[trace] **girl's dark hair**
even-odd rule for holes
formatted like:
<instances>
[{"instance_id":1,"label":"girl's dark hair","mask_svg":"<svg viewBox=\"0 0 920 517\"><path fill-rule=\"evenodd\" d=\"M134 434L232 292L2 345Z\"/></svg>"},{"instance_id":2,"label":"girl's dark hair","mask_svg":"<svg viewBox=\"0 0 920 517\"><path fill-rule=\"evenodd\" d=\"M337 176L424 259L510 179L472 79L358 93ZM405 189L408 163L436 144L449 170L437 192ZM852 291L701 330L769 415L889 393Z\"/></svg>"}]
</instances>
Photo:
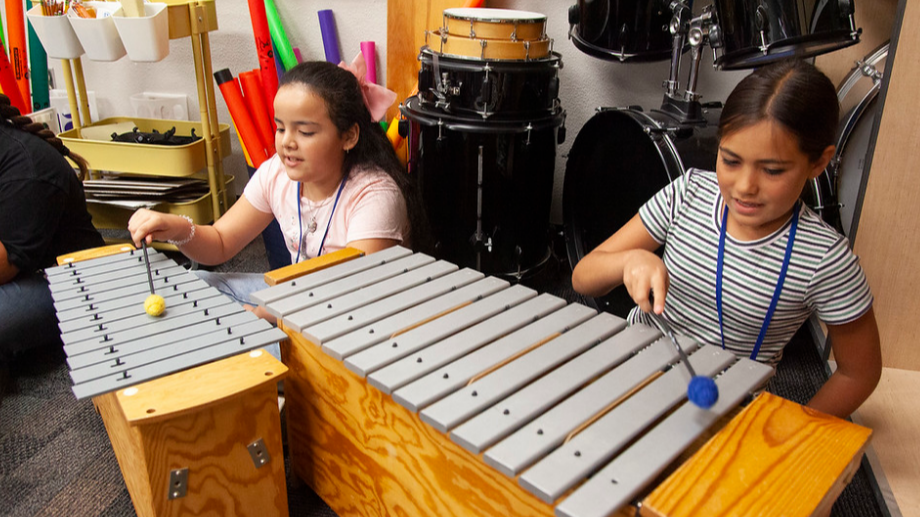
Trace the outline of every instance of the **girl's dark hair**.
<instances>
[{"instance_id":1,"label":"girl's dark hair","mask_svg":"<svg viewBox=\"0 0 920 517\"><path fill-rule=\"evenodd\" d=\"M22 115L19 109L12 105L9 97L4 94L0 94L0 122L7 123L13 127L32 134L44 140L61 154L66 157L70 158L78 167L80 172L78 176L81 181L88 174L88 165L85 159L69 150L60 139L55 136L53 132L46 128L43 124L35 122L30 118Z\"/></svg>"},{"instance_id":2,"label":"girl's dark hair","mask_svg":"<svg viewBox=\"0 0 920 517\"><path fill-rule=\"evenodd\" d=\"M796 137L801 151L813 161L818 160L826 148L835 143L839 112L839 107L835 87L825 75L811 64L800 60L787 60L765 66L745 77L730 94L722 109L718 131L718 138L765 120L771 120L777 122Z\"/></svg>"},{"instance_id":3,"label":"girl's dark hair","mask_svg":"<svg viewBox=\"0 0 920 517\"><path fill-rule=\"evenodd\" d=\"M371 119L371 115L366 106L360 85L352 72L328 62L313 61L299 64L286 72L279 83L279 88L289 84L299 84L307 87L323 100L330 118L341 135L357 124L359 128L359 139L355 146L344 156L343 171L350 171L359 166L382 169L391 176L398 186L406 202L410 225L410 240L414 249L428 249L426 225L422 216L423 212L414 182L398 159L393 148L382 127Z\"/></svg>"}]
</instances>

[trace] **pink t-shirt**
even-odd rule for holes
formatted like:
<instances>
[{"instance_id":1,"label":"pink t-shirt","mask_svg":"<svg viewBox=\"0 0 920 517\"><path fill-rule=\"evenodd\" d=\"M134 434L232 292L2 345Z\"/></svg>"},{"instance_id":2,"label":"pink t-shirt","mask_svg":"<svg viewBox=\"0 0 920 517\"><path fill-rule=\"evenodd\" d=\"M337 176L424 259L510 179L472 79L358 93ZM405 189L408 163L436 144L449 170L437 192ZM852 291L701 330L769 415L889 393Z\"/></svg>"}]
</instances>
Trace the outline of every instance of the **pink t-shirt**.
<instances>
[{"instance_id":1,"label":"pink t-shirt","mask_svg":"<svg viewBox=\"0 0 920 517\"><path fill-rule=\"evenodd\" d=\"M299 196L297 182L292 181L285 172L281 161L277 154L261 165L245 187L243 194L253 207L260 211L273 214L278 221L293 262L297 261L298 253L302 241L306 255L300 253L300 261L321 255L319 248L324 234L328 231L322 253L326 253L344 248L350 242L366 239L390 239L402 242L408 238L408 219L405 201L395 181L381 169L353 169L348 176L337 205L335 201L335 194L324 200L315 203ZM298 200L301 204L302 226L298 224ZM310 232L311 221L315 221L315 230Z\"/></svg>"}]
</instances>

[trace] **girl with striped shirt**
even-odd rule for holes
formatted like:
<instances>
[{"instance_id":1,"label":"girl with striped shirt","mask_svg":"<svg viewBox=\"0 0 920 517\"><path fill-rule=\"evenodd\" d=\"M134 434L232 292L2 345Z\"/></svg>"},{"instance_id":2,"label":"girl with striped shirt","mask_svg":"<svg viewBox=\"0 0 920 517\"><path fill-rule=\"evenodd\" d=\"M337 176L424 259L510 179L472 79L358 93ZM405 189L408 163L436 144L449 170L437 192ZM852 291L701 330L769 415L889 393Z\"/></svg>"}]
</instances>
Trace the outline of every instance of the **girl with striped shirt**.
<instances>
[{"instance_id":1,"label":"girl with striped shirt","mask_svg":"<svg viewBox=\"0 0 920 517\"><path fill-rule=\"evenodd\" d=\"M879 335L872 307L873 299L857 257L849 250L848 241L799 200L807 181L821 174L833 156L839 107L833 83L812 65L796 60L767 65L743 79L727 99L719 123L719 145L716 171L689 170L649 200L629 222L579 262L571 278L577 291L590 296L602 296L622 283L637 304L629 316L630 323L648 322L648 311L664 316L675 331L703 343L724 347L739 355L774 365L782 358L782 350L802 324L814 313L825 323L838 368L807 405L812 408L845 418L871 394L879 380L881 365ZM653 253L664 245L663 259Z\"/></svg>"}]
</instances>

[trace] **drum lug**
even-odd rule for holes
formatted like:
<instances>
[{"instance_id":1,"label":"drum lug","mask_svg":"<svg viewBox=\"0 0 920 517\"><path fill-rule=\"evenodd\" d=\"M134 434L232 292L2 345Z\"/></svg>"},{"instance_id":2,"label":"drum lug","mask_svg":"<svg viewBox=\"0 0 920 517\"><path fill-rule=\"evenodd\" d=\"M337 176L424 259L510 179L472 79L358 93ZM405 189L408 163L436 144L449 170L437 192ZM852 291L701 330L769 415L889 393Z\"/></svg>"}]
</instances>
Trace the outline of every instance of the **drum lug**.
<instances>
[{"instance_id":1,"label":"drum lug","mask_svg":"<svg viewBox=\"0 0 920 517\"><path fill-rule=\"evenodd\" d=\"M759 48L764 55L767 55L769 51L769 46L766 40L766 35L769 29L767 20L768 16L767 9L765 5L762 4L757 7L755 14L755 25L759 31L761 43Z\"/></svg>"},{"instance_id":2,"label":"drum lug","mask_svg":"<svg viewBox=\"0 0 920 517\"><path fill-rule=\"evenodd\" d=\"M526 127L526 136L525 145L530 145L531 141L531 133L533 128L531 123L527 123L529 124Z\"/></svg>"}]
</instances>

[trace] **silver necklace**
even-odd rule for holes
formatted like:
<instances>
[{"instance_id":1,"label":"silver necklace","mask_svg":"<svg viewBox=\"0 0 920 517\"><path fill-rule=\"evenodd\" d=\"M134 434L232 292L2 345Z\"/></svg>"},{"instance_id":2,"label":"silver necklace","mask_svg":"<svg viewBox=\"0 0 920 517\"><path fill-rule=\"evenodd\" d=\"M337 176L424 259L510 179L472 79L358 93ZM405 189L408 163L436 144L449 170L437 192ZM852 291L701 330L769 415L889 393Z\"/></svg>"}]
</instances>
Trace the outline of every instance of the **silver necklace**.
<instances>
[{"instance_id":1,"label":"silver necklace","mask_svg":"<svg viewBox=\"0 0 920 517\"><path fill-rule=\"evenodd\" d=\"M310 234L314 233L318 227L317 218L319 211L323 208L330 203L334 196L330 196L323 201L320 205L315 207L312 212L310 221L307 225L307 229Z\"/></svg>"}]
</instances>

